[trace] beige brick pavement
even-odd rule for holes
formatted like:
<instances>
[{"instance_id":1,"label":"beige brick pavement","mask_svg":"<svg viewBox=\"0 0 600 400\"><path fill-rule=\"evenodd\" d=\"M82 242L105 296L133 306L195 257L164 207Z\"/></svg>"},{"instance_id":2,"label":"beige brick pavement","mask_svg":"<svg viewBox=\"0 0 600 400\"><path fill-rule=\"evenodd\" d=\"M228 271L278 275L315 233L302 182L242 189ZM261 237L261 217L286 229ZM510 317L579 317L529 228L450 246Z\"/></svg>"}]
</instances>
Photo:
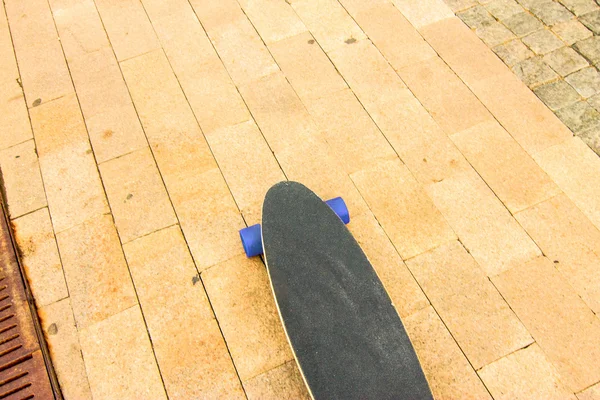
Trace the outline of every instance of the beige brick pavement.
<instances>
[{"instance_id":1,"label":"beige brick pavement","mask_svg":"<svg viewBox=\"0 0 600 400\"><path fill-rule=\"evenodd\" d=\"M600 393L600 161L441 0L165 0L5 0L0 14L0 165L10 216L65 398L232 398L271 399L308 397L278 318L263 263L244 257L237 230L260 220L262 198L271 184L286 179L301 180L323 197L344 196L354 217L349 227L373 263L403 319L437 398L599 399Z\"/></svg>"}]
</instances>

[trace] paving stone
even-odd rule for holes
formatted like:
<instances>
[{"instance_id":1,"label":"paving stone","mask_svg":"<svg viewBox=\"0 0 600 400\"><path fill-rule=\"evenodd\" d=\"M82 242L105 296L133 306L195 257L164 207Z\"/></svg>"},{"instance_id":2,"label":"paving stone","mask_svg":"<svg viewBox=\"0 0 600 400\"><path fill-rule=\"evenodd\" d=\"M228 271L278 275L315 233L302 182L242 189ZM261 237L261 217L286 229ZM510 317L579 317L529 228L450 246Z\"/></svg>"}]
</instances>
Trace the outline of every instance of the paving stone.
<instances>
[{"instance_id":1,"label":"paving stone","mask_svg":"<svg viewBox=\"0 0 600 400\"><path fill-rule=\"evenodd\" d=\"M476 29L477 34L485 43L491 47L505 42L514 38L515 38L514 34L510 31L502 24L499 22L495 22L489 25L486 25Z\"/></svg>"},{"instance_id":2,"label":"paving stone","mask_svg":"<svg viewBox=\"0 0 600 400\"><path fill-rule=\"evenodd\" d=\"M523 42L537 54L540 55L546 54L565 45L560 39L549 30L544 29L533 33L523 38Z\"/></svg>"},{"instance_id":3,"label":"paving stone","mask_svg":"<svg viewBox=\"0 0 600 400\"><path fill-rule=\"evenodd\" d=\"M486 10L490 13L497 19L504 20L518 13L523 12L523 8L517 3L513 0L493 0L485 5Z\"/></svg>"},{"instance_id":4,"label":"paving stone","mask_svg":"<svg viewBox=\"0 0 600 400\"><path fill-rule=\"evenodd\" d=\"M306 27L290 5L286 2L262 0L240 1L238 2L251 22L265 43L268 44L308 31Z\"/></svg>"},{"instance_id":5,"label":"paving stone","mask_svg":"<svg viewBox=\"0 0 600 400\"><path fill-rule=\"evenodd\" d=\"M597 64L600 60L600 37L595 36L575 43L573 47L581 54L593 64Z\"/></svg>"},{"instance_id":6,"label":"paving stone","mask_svg":"<svg viewBox=\"0 0 600 400\"><path fill-rule=\"evenodd\" d=\"M418 29L436 22L446 19L453 18L454 14L451 9L447 6L443 0L421 0L417 2L413 0L393 0L394 5L402 12L411 23L414 26Z\"/></svg>"},{"instance_id":7,"label":"paving stone","mask_svg":"<svg viewBox=\"0 0 600 400\"><path fill-rule=\"evenodd\" d=\"M547 25L551 26L557 23L565 22L573 18L572 14L558 2L548 2L550 3L545 3L531 7L530 10Z\"/></svg>"},{"instance_id":8,"label":"paving stone","mask_svg":"<svg viewBox=\"0 0 600 400\"><path fill-rule=\"evenodd\" d=\"M294 359L249 380L243 383L248 400L277 399L288 399L309 400L311 399L301 374Z\"/></svg>"},{"instance_id":9,"label":"paving stone","mask_svg":"<svg viewBox=\"0 0 600 400\"><path fill-rule=\"evenodd\" d=\"M484 272L457 240L408 260L407 264L449 330L476 370L493 361L529 344L534 341L491 283Z\"/></svg>"},{"instance_id":10,"label":"paving stone","mask_svg":"<svg viewBox=\"0 0 600 400\"><path fill-rule=\"evenodd\" d=\"M578 133L578 137L580 137L594 152L600 156L600 127L595 127L588 130Z\"/></svg>"},{"instance_id":11,"label":"paving stone","mask_svg":"<svg viewBox=\"0 0 600 400\"><path fill-rule=\"evenodd\" d=\"M578 400L599 400L600 398L600 382L588 388L581 392L577 393L577 396Z\"/></svg>"},{"instance_id":12,"label":"paving stone","mask_svg":"<svg viewBox=\"0 0 600 400\"><path fill-rule=\"evenodd\" d=\"M515 65L512 69L515 73L524 83L530 87L538 86L558 78L558 75L546 64L543 61L540 57L534 57Z\"/></svg>"},{"instance_id":13,"label":"paving stone","mask_svg":"<svg viewBox=\"0 0 600 400\"><path fill-rule=\"evenodd\" d=\"M587 28L576 19L575 19L562 23L558 23L551 28L554 33L565 42L569 46L579 41L587 38L593 35Z\"/></svg>"},{"instance_id":14,"label":"paving stone","mask_svg":"<svg viewBox=\"0 0 600 400\"><path fill-rule=\"evenodd\" d=\"M600 34L600 10L597 10L590 13L580 16L579 19L582 23L596 35Z\"/></svg>"},{"instance_id":15,"label":"paving stone","mask_svg":"<svg viewBox=\"0 0 600 400\"><path fill-rule=\"evenodd\" d=\"M561 194L514 215L516 218L565 278L592 310L596 313L600 312L600 254L596 254L600 248L600 232L566 195Z\"/></svg>"},{"instance_id":16,"label":"paving stone","mask_svg":"<svg viewBox=\"0 0 600 400\"><path fill-rule=\"evenodd\" d=\"M595 109L600 112L600 94L597 94L587 99L588 104L589 104Z\"/></svg>"},{"instance_id":17,"label":"paving stone","mask_svg":"<svg viewBox=\"0 0 600 400\"><path fill-rule=\"evenodd\" d=\"M579 94L568 84L562 80L558 80L538 87L534 89L535 94L549 107L553 110L557 110L563 108L580 100Z\"/></svg>"},{"instance_id":18,"label":"paving stone","mask_svg":"<svg viewBox=\"0 0 600 400\"><path fill-rule=\"evenodd\" d=\"M580 101L557 111L557 115L572 131L576 133L584 131L600 125L600 113L597 111L584 101Z\"/></svg>"},{"instance_id":19,"label":"paving stone","mask_svg":"<svg viewBox=\"0 0 600 400\"><path fill-rule=\"evenodd\" d=\"M585 98L591 97L592 96L600 91L600 74L597 69L593 67L589 67L581 70L570 75L565 78L565 79L579 94Z\"/></svg>"},{"instance_id":20,"label":"paving stone","mask_svg":"<svg viewBox=\"0 0 600 400\"><path fill-rule=\"evenodd\" d=\"M393 160L380 163L368 170L359 171L351 176L353 181L402 257L405 260L453 239L456 237L454 233L439 211L414 178L408 169L397 160ZM394 202L389 202L390 195L394 198Z\"/></svg>"},{"instance_id":21,"label":"paving stone","mask_svg":"<svg viewBox=\"0 0 600 400\"><path fill-rule=\"evenodd\" d=\"M600 320L583 301L554 266L552 261L544 257L540 257L523 264L492 278L494 284L523 323L558 372L560 380L566 385L571 392L578 392L600 380L600 369L589 367L599 365L600 361Z\"/></svg>"},{"instance_id":22,"label":"paving stone","mask_svg":"<svg viewBox=\"0 0 600 400\"><path fill-rule=\"evenodd\" d=\"M580 16L587 13L594 11L598 9L598 5L592 0L559 0L564 6L577 16Z\"/></svg>"},{"instance_id":23,"label":"paving stone","mask_svg":"<svg viewBox=\"0 0 600 400\"><path fill-rule=\"evenodd\" d=\"M510 67L511 67L518 63L527 59L534 56L534 53L525 46L519 39L515 39L503 44L497 46L492 50Z\"/></svg>"},{"instance_id":24,"label":"paving stone","mask_svg":"<svg viewBox=\"0 0 600 400\"><path fill-rule=\"evenodd\" d=\"M476 0L446 0L446 4L456 13L460 11L464 10L478 4Z\"/></svg>"},{"instance_id":25,"label":"paving stone","mask_svg":"<svg viewBox=\"0 0 600 400\"><path fill-rule=\"evenodd\" d=\"M540 29L543 28L543 24L536 18L532 15L526 12L524 12L513 15L502 22L514 33L518 36L522 37Z\"/></svg>"},{"instance_id":26,"label":"paving stone","mask_svg":"<svg viewBox=\"0 0 600 400\"><path fill-rule=\"evenodd\" d=\"M522 400L531 399L576 400L575 396L561 383L554 368L538 345L534 343L528 347L517 351L482 368L478 373L495 400Z\"/></svg>"},{"instance_id":27,"label":"paving stone","mask_svg":"<svg viewBox=\"0 0 600 400\"><path fill-rule=\"evenodd\" d=\"M550 66L550 67L560 75L564 77L584 67L589 65L586 60L570 47L563 47L544 56L542 60Z\"/></svg>"},{"instance_id":28,"label":"paving stone","mask_svg":"<svg viewBox=\"0 0 600 400\"><path fill-rule=\"evenodd\" d=\"M478 28L484 26L489 25L495 22L495 20L486 9L485 7L478 5L462 12L457 13L457 16L471 28Z\"/></svg>"},{"instance_id":29,"label":"paving stone","mask_svg":"<svg viewBox=\"0 0 600 400\"><path fill-rule=\"evenodd\" d=\"M521 5L527 9L530 9L536 6L537 6L551 2L553 0L517 0Z\"/></svg>"}]
</instances>

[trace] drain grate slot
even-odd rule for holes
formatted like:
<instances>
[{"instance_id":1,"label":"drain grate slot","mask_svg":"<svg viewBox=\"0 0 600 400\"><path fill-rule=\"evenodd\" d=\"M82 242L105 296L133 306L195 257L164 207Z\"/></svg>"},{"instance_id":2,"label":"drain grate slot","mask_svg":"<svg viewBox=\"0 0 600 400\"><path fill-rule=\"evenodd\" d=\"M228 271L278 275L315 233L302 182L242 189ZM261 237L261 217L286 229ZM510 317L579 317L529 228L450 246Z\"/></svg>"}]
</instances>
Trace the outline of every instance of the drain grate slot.
<instances>
[{"instance_id":1,"label":"drain grate slot","mask_svg":"<svg viewBox=\"0 0 600 400\"><path fill-rule=\"evenodd\" d=\"M38 322L33 301L24 280L6 216L4 204L0 195L0 354L0 399L16 400L31 399L62 399L50 363L45 362L49 359Z\"/></svg>"}]
</instances>

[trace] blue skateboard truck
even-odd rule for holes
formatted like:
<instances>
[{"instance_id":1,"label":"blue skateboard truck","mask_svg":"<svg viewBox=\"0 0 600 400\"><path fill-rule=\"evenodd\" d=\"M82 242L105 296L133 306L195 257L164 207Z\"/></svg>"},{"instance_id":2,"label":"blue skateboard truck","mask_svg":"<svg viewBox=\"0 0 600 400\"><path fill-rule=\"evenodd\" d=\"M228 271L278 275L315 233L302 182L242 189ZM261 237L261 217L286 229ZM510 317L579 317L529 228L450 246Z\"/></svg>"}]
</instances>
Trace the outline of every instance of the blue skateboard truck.
<instances>
[{"instance_id":1,"label":"blue skateboard truck","mask_svg":"<svg viewBox=\"0 0 600 400\"><path fill-rule=\"evenodd\" d=\"M259 255L263 253L262 236L261 228L260 224L256 224L242 229L239 232L243 247L247 257L251 257ZM350 223L350 218L348 209L344 201L341 197L337 197L324 202L338 215L338 217L346 224Z\"/></svg>"}]
</instances>

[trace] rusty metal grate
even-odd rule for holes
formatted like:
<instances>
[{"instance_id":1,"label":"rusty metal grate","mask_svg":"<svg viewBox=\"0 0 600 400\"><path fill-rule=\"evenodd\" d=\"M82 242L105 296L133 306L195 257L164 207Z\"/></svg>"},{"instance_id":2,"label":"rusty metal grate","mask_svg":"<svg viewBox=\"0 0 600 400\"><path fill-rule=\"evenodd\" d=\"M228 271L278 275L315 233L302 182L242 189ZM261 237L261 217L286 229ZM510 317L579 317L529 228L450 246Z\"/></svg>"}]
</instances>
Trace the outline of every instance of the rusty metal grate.
<instances>
[{"instance_id":1,"label":"rusty metal grate","mask_svg":"<svg viewBox=\"0 0 600 400\"><path fill-rule=\"evenodd\" d=\"M0 194L0 333L0 399L15 400L34 399L61 399L60 390L47 355L47 350L35 311L35 306L22 274L7 218L3 200Z\"/></svg>"}]
</instances>

